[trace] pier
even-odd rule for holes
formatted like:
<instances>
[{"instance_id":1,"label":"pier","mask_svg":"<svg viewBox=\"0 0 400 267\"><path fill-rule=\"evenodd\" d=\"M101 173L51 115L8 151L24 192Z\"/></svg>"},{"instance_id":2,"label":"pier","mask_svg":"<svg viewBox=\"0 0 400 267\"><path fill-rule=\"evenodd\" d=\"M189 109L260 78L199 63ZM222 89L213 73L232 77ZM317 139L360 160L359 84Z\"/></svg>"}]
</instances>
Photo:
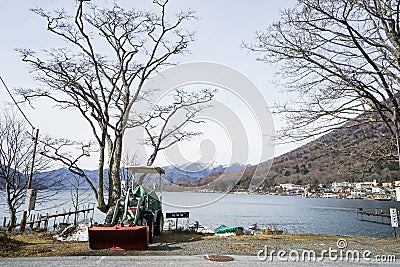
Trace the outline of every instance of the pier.
<instances>
[{"instance_id":1,"label":"pier","mask_svg":"<svg viewBox=\"0 0 400 267\"><path fill-rule=\"evenodd\" d=\"M390 220L391 216L388 209L377 208L373 209L368 209L366 210L362 208L358 208L356 212L357 212L357 219L362 221L366 221L376 223L385 224L390 225L391 224ZM399 218L399 211L397 211L397 215Z\"/></svg>"}]
</instances>

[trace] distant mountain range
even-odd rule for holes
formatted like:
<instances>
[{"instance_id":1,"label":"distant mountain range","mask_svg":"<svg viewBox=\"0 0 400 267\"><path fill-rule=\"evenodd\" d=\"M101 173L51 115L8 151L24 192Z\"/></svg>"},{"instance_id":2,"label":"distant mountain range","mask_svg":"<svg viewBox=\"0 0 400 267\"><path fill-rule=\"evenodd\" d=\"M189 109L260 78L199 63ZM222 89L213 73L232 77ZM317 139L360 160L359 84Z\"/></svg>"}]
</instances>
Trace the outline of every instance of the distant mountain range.
<instances>
[{"instance_id":1,"label":"distant mountain range","mask_svg":"<svg viewBox=\"0 0 400 267\"><path fill-rule=\"evenodd\" d=\"M202 163L191 163L191 164L172 166L166 166L162 167L165 172L164 179L172 183L176 183L188 181L192 181L216 172L233 171L244 169L251 165L244 165L239 163L235 163L230 165L219 165L215 166ZM59 189L68 189L78 187L82 189L87 189L89 186L82 177L75 175L67 169L62 168L44 172L38 172L34 174L34 180L41 181L43 187L46 183L50 184ZM97 170L83 170L93 184L97 185ZM105 181L107 181L108 173L106 169L104 172Z\"/></svg>"},{"instance_id":2,"label":"distant mountain range","mask_svg":"<svg viewBox=\"0 0 400 267\"><path fill-rule=\"evenodd\" d=\"M53 170L44 172L36 172L33 177L33 182L37 181L41 181L42 186L45 187L49 186L54 188L61 189L67 189L74 188L78 187L82 189L88 189L89 186L83 177L79 177L78 175L75 175L67 169L63 168ZM84 170L87 177L91 180L93 184L97 184L97 170ZM107 170L103 173L108 177Z\"/></svg>"},{"instance_id":3,"label":"distant mountain range","mask_svg":"<svg viewBox=\"0 0 400 267\"><path fill-rule=\"evenodd\" d=\"M174 183L186 181L190 181L195 180L200 178L217 172L234 171L245 169L251 165L246 165L239 163L235 163L228 165L217 165L217 166L210 164L201 163L195 162L197 163L192 163L184 165L170 166L164 166L163 168L165 171L164 179L170 182Z\"/></svg>"},{"instance_id":4,"label":"distant mountain range","mask_svg":"<svg viewBox=\"0 0 400 267\"><path fill-rule=\"evenodd\" d=\"M222 177L214 173L196 180L182 184L186 186L196 187L208 185L207 189L214 190L218 188L227 189L224 184L233 185L227 179L236 182L235 189L247 189L257 167L257 175L267 176L261 187L261 191L267 191L271 188L282 183L309 184L314 187L320 184L329 184L335 181L347 181L352 182L377 180L379 182L387 182L399 179L399 168L397 154L397 147L387 127L382 123L368 123L360 125L353 122L347 122L340 128L302 146L267 162L263 162L258 165L248 167L245 172L239 171L225 172Z\"/></svg>"}]
</instances>

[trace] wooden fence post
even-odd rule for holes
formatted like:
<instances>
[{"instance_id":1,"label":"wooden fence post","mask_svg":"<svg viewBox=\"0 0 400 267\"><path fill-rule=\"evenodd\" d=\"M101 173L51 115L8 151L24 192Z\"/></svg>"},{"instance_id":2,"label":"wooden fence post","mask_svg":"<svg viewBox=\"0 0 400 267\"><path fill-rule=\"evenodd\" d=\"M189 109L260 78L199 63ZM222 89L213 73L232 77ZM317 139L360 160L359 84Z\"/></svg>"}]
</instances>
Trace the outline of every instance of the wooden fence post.
<instances>
[{"instance_id":1,"label":"wooden fence post","mask_svg":"<svg viewBox=\"0 0 400 267\"><path fill-rule=\"evenodd\" d=\"M34 215L32 216L31 214L30 219L30 223L29 224L31 232L32 231L34 226L34 222L36 217L36 215Z\"/></svg>"},{"instance_id":2,"label":"wooden fence post","mask_svg":"<svg viewBox=\"0 0 400 267\"><path fill-rule=\"evenodd\" d=\"M24 232L25 230L26 221L26 217L27 211L25 210L24 209L20 224L20 232Z\"/></svg>"},{"instance_id":3,"label":"wooden fence post","mask_svg":"<svg viewBox=\"0 0 400 267\"><path fill-rule=\"evenodd\" d=\"M50 214L46 213L46 217L44 223L44 229L47 233L48 225L49 215Z\"/></svg>"},{"instance_id":4,"label":"wooden fence post","mask_svg":"<svg viewBox=\"0 0 400 267\"><path fill-rule=\"evenodd\" d=\"M40 228L42 218L41 214L39 215L38 216L38 220L37 221L36 228L34 229L39 230Z\"/></svg>"}]
</instances>

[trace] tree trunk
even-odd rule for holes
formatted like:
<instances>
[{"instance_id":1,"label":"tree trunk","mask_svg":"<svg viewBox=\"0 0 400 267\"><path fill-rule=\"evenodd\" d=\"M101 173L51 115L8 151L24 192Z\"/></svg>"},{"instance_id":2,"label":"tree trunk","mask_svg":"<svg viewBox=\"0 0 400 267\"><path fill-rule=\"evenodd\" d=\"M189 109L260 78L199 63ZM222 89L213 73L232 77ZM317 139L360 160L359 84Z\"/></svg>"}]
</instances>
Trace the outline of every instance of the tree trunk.
<instances>
[{"instance_id":1,"label":"tree trunk","mask_svg":"<svg viewBox=\"0 0 400 267\"><path fill-rule=\"evenodd\" d=\"M11 208L11 210L9 207L10 220L8 226L7 225L7 230L8 232L12 232L13 229L16 224L17 219L16 216L16 210Z\"/></svg>"},{"instance_id":2,"label":"tree trunk","mask_svg":"<svg viewBox=\"0 0 400 267\"><path fill-rule=\"evenodd\" d=\"M109 206L105 204L104 197L104 156L105 148L104 143L100 145L100 151L98 169L98 190L97 195L98 209L103 212L106 213L108 210Z\"/></svg>"},{"instance_id":3,"label":"tree trunk","mask_svg":"<svg viewBox=\"0 0 400 267\"><path fill-rule=\"evenodd\" d=\"M123 135L117 135L113 144L113 146L109 146L110 163L109 176L109 195L108 206L112 206L114 202L120 198L121 194L120 168L121 164L122 152L122 145Z\"/></svg>"},{"instance_id":4,"label":"tree trunk","mask_svg":"<svg viewBox=\"0 0 400 267\"><path fill-rule=\"evenodd\" d=\"M7 206L9 211L10 219L9 223L7 227L7 231L10 233L16 224L17 219L16 216L16 210L12 204L9 191L7 191Z\"/></svg>"}]
</instances>

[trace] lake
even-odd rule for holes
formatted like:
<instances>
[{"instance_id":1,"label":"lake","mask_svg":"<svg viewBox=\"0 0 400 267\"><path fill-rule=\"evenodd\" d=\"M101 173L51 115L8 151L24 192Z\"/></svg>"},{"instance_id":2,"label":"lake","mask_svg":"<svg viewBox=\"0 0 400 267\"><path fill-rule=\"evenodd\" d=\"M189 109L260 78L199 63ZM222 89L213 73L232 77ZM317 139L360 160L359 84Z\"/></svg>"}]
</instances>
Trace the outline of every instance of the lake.
<instances>
[{"instance_id":1,"label":"lake","mask_svg":"<svg viewBox=\"0 0 400 267\"><path fill-rule=\"evenodd\" d=\"M233 194L201 193L163 192L164 212L185 211L190 211L190 222L198 221L202 224L208 226L213 229L222 224L229 226L241 226L245 228L252 224L256 223L260 226L275 225L292 233L340 234L345 235L384 236L392 236L392 229L389 225L357 220L356 209L361 208L366 209L381 208L388 212L389 207L400 209L400 202L386 201L341 199L307 198L288 196L261 195L249 194ZM53 197L52 201L37 205L37 209L44 213L48 208L54 211L54 205L58 205L57 211L68 210L71 200L70 191L64 191ZM100 211L95 211L94 220L102 223L105 216ZM1 206L0 214L1 218L8 215L5 207ZM1 196L1 203L3 203L4 196ZM389 223L389 218L384 220ZM186 223L184 219L181 223ZM368 218L373 220L376 218Z\"/></svg>"},{"instance_id":2,"label":"lake","mask_svg":"<svg viewBox=\"0 0 400 267\"><path fill-rule=\"evenodd\" d=\"M356 210L360 207L364 209L383 208L388 213L388 208L395 208L400 209L400 202L387 201L340 199L312 198L306 198L291 196L257 195L237 194L228 194L216 202L202 207L194 208L177 208L170 205L165 205L164 210L168 211L183 210L190 211L191 221L196 220L205 225L209 226L213 229L222 224L229 226L241 226L246 228L250 225L256 223L261 226L272 225L277 225L286 229L290 232L318 233L323 234L359 235L372 236L391 236L392 229L390 225L381 224L357 220ZM164 201L171 204L184 203L192 204L197 199L206 200L208 193L164 193ZM216 199L212 193L207 199ZM389 218L384 220L389 223Z\"/></svg>"}]
</instances>

